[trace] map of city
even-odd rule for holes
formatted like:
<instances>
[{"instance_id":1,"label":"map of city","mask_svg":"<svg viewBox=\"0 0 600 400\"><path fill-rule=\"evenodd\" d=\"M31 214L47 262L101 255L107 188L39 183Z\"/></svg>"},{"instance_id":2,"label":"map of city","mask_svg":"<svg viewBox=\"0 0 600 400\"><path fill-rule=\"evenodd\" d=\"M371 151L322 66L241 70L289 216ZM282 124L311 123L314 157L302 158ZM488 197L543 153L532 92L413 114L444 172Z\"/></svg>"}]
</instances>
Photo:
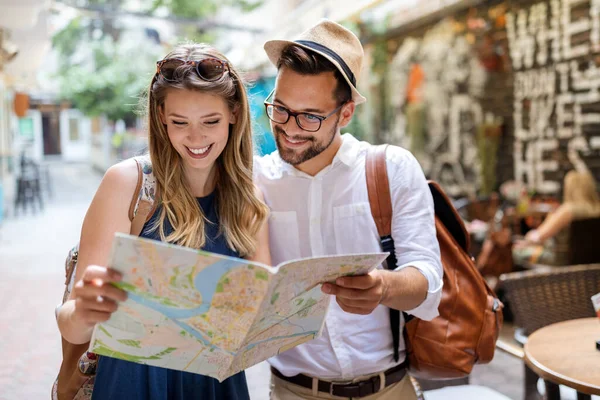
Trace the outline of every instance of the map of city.
<instances>
[{"instance_id":1,"label":"map of city","mask_svg":"<svg viewBox=\"0 0 600 400\"><path fill-rule=\"evenodd\" d=\"M275 267L118 233L114 239L109 265L123 274L123 280L116 285L128 292L128 298L107 322L95 325L90 347L91 352L134 362L211 376L221 381L238 372L320 335L330 299L320 291L321 283L330 282L341 276L366 274L386 259L387 253L360 254L318 257L290 261Z\"/></svg>"}]
</instances>

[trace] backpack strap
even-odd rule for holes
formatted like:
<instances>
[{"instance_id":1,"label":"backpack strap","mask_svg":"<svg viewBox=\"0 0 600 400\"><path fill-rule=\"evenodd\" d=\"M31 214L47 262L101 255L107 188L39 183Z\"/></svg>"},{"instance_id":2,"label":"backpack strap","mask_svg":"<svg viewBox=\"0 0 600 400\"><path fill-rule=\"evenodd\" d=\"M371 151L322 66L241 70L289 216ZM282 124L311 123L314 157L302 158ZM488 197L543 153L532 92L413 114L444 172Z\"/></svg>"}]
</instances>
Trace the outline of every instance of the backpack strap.
<instances>
[{"instance_id":1,"label":"backpack strap","mask_svg":"<svg viewBox=\"0 0 600 400\"><path fill-rule=\"evenodd\" d=\"M133 158L136 162L138 171L138 179L136 189L130 204L129 213L129 218L131 221L131 226L130 233L135 236L139 236L142 231L144 225L153 215L157 205L156 196L156 180L153 174L151 162L148 156L142 156Z\"/></svg>"},{"instance_id":2,"label":"backpack strap","mask_svg":"<svg viewBox=\"0 0 600 400\"><path fill-rule=\"evenodd\" d=\"M435 210L435 214L459 245L465 253L469 254L470 244L470 238L463 221L450 200L438 183L430 180L428 183L433 198Z\"/></svg>"},{"instance_id":3,"label":"backpack strap","mask_svg":"<svg viewBox=\"0 0 600 400\"><path fill-rule=\"evenodd\" d=\"M386 269L391 270L397 268L397 259L395 253L394 241L391 232L391 226L393 211L386 162L386 151L388 144L371 146L367 150L365 166L366 172L366 179L369 201L372 215L375 221L380 239L382 250L389 253L385 263ZM400 310L390 309L390 321L392 332L394 355L394 360L399 362L400 316Z\"/></svg>"}]
</instances>

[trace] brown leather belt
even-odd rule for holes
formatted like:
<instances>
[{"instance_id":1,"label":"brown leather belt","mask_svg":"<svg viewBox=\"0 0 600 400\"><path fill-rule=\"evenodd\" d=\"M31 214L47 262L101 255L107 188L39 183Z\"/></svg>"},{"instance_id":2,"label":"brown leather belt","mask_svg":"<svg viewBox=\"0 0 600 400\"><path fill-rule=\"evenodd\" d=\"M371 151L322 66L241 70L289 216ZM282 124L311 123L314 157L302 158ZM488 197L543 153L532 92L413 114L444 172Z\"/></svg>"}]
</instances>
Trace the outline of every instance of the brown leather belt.
<instances>
[{"instance_id":1,"label":"brown leather belt","mask_svg":"<svg viewBox=\"0 0 600 400\"><path fill-rule=\"evenodd\" d=\"M328 393L334 396L350 398L357 398L369 396L381 390L381 380L379 374L366 380L352 383L340 383L318 380L318 391ZM283 380L305 388L312 389L313 382L313 378L304 374L300 374L290 377L286 377L279 371L271 366L271 372L277 377ZM385 371L385 383L386 387L402 380L405 376L407 371L406 362Z\"/></svg>"}]
</instances>

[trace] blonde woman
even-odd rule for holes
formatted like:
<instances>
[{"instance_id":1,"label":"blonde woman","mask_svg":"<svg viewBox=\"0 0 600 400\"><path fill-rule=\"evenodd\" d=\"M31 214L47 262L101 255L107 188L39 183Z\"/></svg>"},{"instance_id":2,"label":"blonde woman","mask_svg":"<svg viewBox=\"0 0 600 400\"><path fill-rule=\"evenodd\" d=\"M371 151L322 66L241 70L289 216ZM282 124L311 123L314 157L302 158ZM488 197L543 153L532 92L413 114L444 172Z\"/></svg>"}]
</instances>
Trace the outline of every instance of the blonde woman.
<instances>
[{"instance_id":1,"label":"blonde woman","mask_svg":"<svg viewBox=\"0 0 600 400\"><path fill-rule=\"evenodd\" d=\"M525 261L547 263L552 259L552 247L549 240L555 237L571 224L574 220L600 217L600 198L597 191L595 180L591 173L572 170L567 173L564 179L563 190L563 204L550 214L539 227L528 232L523 241L516 244L513 254L516 263Z\"/></svg>"},{"instance_id":2,"label":"blonde woman","mask_svg":"<svg viewBox=\"0 0 600 400\"><path fill-rule=\"evenodd\" d=\"M158 64L148 92L149 159L156 184L150 191L155 191L157 208L145 225L140 236L231 256L243 257L270 264L266 219L268 210L252 181L252 162L253 150L249 109L246 92L241 77L224 56L210 46L197 45L180 45ZM105 175L85 217L82 230L79 262L74 286L69 299L58 312L58 322L62 337L75 344L89 342L94 324L107 320L127 294L109 284L121 278L116 271L105 268L114 232L130 232L129 205L136 188L138 172L135 160L127 160L110 168ZM244 372L240 373L220 383L212 378L184 372L143 365L108 357L101 357L98 363L92 399L249 399Z\"/></svg>"}]
</instances>

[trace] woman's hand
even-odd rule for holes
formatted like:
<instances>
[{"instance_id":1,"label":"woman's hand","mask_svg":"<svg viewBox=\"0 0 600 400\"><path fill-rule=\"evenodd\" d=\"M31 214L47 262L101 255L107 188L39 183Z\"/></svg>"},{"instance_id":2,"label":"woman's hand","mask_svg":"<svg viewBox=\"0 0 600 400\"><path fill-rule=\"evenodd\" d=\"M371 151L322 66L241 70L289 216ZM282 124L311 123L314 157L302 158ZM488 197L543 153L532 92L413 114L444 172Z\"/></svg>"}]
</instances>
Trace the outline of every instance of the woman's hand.
<instances>
[{"instance_id":1,"label":"woman's hand","mask_svg":"<svg viewBox=\"0 0 600 400\"><path fill-rule=\"evenodd\" d=\"M538 244L540 243L540 236L539 232L535 229L531 229L533 230L528 231L526 235L525 236L525 241L529 243Z\"/></svg>"},{"instance_id":2,"label":"woman's hand","mask_svg":"<svg viewBox=\"0 0 600 400\"><path fill-rule=\"evenodd\" d=\"M91 265L86 268L81 279L74 285L72 297L75 301L75 306L73 314L73 318L81 321L87 325L92 326L97 323L107 321L113 312L117 310L118 306L118 302L127 300L127 296L126 292L112 285L111 283L120 281L122 277L120 273L114 270L99 266Z\"/></svg>"},{"instance_id":3,"label":"woman's hand","mask_svg":"<svg viewBox=\"0 0 600 400\"><path fill-rule=\"evenodd\" d=\"M524 239L518 239L513 241L513 249L520 249L528 246L531 244Z\"/></svg>"}]
</instances>

